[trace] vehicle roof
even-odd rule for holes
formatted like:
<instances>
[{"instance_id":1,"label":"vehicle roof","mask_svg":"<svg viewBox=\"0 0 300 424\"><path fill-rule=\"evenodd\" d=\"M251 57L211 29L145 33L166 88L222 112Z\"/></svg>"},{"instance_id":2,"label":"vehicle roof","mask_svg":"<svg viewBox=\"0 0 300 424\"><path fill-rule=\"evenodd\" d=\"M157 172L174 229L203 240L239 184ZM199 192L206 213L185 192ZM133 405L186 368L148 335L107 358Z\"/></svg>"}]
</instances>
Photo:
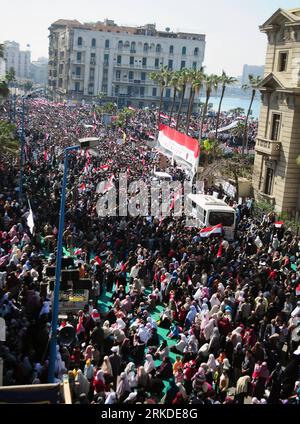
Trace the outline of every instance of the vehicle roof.
<instances>
[{"instance_id":1,"label":"vehicle roof","mask_svg":"<svg viewBox=\"0 0 300 424\"><path fill-rule=\"evenodd\" d=\"M165 172L162 172L156 171L155 170L154 175L160 178L171 178L172 180L172 176L169 174Z\"/></svg>"},{"instance_id":2,"label":"vehicle roof","mask_svg":"<svg viewBox=\"0 0 300 424\"><path fill-rule=\"evenodd\" d=\"M212 196L200 194L189 194L188 197L194 202L200 206L211 206L218 207L219 210L230 210L234 212L235 212L233 208L229 206L222 200L216 198Z\"/></svg>"}]
</instances>

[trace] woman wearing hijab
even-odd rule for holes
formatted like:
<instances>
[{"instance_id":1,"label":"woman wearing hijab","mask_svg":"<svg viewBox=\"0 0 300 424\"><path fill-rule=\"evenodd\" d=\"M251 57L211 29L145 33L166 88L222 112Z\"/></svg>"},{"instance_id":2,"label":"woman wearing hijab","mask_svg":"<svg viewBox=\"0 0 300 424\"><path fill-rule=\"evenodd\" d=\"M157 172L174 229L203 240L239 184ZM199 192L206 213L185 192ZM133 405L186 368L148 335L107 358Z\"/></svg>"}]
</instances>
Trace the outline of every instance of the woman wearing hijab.
<instances>
[{"instance_id":1,"label":"woman wearing hijab","mask_svg":"<svg viewBox=\"0 0 300 424\"><path fill-rule=\"evenodd\" d=\"M84 375L90 383L91 382L93 381L94 373L94 366L91 362L91 359L87 359L85 363L84 371Z\"/></svg>"},{"instance_id":2,"label":"woman wearing hijab","mask_svg":"<svg viewBox=\"0 0 300 424\"><path fill-rule=\"evenodd\" d=\"M144 366L140 366L138 369L137 374L137 387L146 389L148 385L149 381L149 375L145 370Z\"/></svg>"},{"instance_id":3,"label":"woman wearing hijab","mask_svg":"<svg viewBox=\"0 0 300 424\"><path fill-rule=\"evenodd\" d=\"M203 326L201 324L201 327L203 327L203 333L204 339L208 342L211 338L213 334L213 331L215 327L215 320L212 318L209 319L209 321L207 321L208 316L207 318L206 316L205 322L206 320L206 324L203 323Z\"/></svg>"},{"instance_id":4,"label":"woman wearing hijab","mask_svg":"<svg viewBox=\"0 0 300 424\"><path fill-rule=\"evenodd\" d=\"M169 357L169 355L170 351L168 345L167 347L167 342L168 341L164 340L163 341L156 351L154 355L157 359L162 359L164 357Z\"/></svg>"},{"instance_id":5,"label":"woman wearing hijab","mask_svg":"<svg viewBox=\"0 0 300 424\"><path fill-rule=\"evenodd\" d=\"M85 350L83 354L84 360L87 361L88 359L92 361L93 357L93 347L92 345L88 345Z\"/></svg>"},{"instance_id":6,"label":"woman wearing hijab","mask_svg":"<svg viewBox=\"0 0 300 424\"><path fill-rule=\"evenodd\" d=\"M183 354L184 350L188 343L186 336L184 334L180 334L180 340L174 345L170 347L170 351L174 353L176 353Z\"/></svg>"},{"instance_id":7,"label":"woman wearing hijab","mask_svg":"<svg viewBox=\"0 0 300 424\"><path fill-rule=\"evenodd\" d=\"M282 367L280 363L277 363L276 366L275 370L271 373L268 383L268 387L270 388L270 394L268 399L268 403L271 404L279 404L280 402L280 395L282 386L282 382L283 374Z\"/></svg>"},{"instance_id":8,"label":"woman wearing hijab","mask_svg":"<svg viewBox=\"0 0 300 424\"><path fill-rule=\"evenodd\" d=\"M220 335L219 331L217 327L216 326L213 330L213 333L209 343L209 352L214 354L216 356L218 355L220 348Z\"/></svg>"},{"instance_id":9,"label":"woman wearing hijab","mask_svg":"<svg viewBox=\"0 0 300 424\"><path fill-rule=\"evenodd\" d=\"M259 363L255 364L254 371L252 375L253 395L255 397L259 399L260 400L264 395L267 382L269 377L269 373L266 362L262 363Z\"/></svg>"},{"instance_id":10,"label":"woman wearing hijab","mask_svg":"<svg viewBox=\"0 0 300 424\"><path fill-rule=\"evenodd\" d=\"M105 404L116 404L117 402L117 396L115 392L109 392L107 395L105 402Z\"/></svg>"},{"instance_id":11,"label":"woman wearing hijab","mask_svg":"<svg viewBox=\"0 0 300 424\"><path fill-rule=\"evenodd\" d=\"M129 362L126 367L124 371L125 373L131 389L133 389L137 387L137 375L135 367L135 365L133 362Z\"/></svg>"},{"instance_id":12,"label":"woman wearing hijab","mask_svg":"<svg viewBox=\"0 0 300 424\"><path fill-rule=\"evenodd\" d=\"M207 362L207 367L208 365L209 371L210 369L212 373L214 373L217 367L217 362L215 358L214 354L210 354Z\"/></svg>"},{"instance_id":13,"label":"woman wearing hijab","mask_svg":"<svg viewBox=\"0 0 300 424\"><path fill-rule=\"evenodd\" d=\"M145 371L148 375L150 374L154 374L155 370L155 366L153 358L151 354L147 354L145 360L144 367Z\"/></svg>"},{"instance_id":14,"label":"woman wearing hijab","mask_svg":"<svg viewBox=\"0 0 300 424\"><path fill-rule=\"evenodd\" d=\"M173 377L173 373L172 364L169 357L163 357L163 361L161 365L157 368L156 377L157 377L163 380L167 380Z\"/></svg>"},{"instance_id":15,"label":"woman wearing hijab","mask_svg":"<svg viewBox=\"0 0 300 424\"><path fill-rule=\"evenodd\" d=\"M123 400L124 401L131 391L130 385L129 383L125 372L122 372L119 378L119 381L117 385L117 389L116 392L118 400L121 404Z\"/></svg>"},{"instance_id":16,"label":"woman wearing hijab","mask_svg":"<svg viewBox=\"0 0 300 424\"><path fill-rule=\"evenodd\" d=\"M104 375L102 370L98 370L95 377L94 378L93 382L94 394L103 393L105 392L105 382Z\"/></svg>"},{"instance_id":17,"label":"woman wearing hijab","mask_svg":"<svg viewBox=\"0 0 300 424\"><path fill-rule=\"evenodd\" d=\"M108 356L105 356L103 360L103 362L101 366L101 369L103 373L104 377L106 383L111 383L113 380L113 374L112 369L109 358Z\"/></svg>"},{"instance_id":18,"label":"woman wearing hijab","mask_svg":"<svg viewBox=\"0 0 300 424\"><path fill-rule=\"evenodd\" d=\"M191 305L188 313L185 319L184 326L185 330L189 330L191 326L194 321L197 314L197 310L195 306L193 305Z\"/></svg>"},{"instance_id":19,"label":"woman wearing hijab","mask_svg":"<svg viewBox=\"0 0 300 424\"><path fill-rule=\"evenodd\" d=\"M90 383L86 377L82 372L80 369L79 369L75 378L75 383L78 382L79 384L79 394L83 394L88 395L90 388Z\"/></svg>"}]
</instances>

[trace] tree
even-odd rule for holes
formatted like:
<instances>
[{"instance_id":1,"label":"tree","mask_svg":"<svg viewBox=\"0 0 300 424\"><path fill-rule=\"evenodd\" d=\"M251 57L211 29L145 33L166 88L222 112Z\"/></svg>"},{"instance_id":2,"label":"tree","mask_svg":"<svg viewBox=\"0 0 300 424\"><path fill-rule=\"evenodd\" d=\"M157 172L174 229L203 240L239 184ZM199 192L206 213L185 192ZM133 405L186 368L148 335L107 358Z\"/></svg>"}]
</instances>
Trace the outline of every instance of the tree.
<instances>
[{"instance_id":1,"label":"tree","mask_svg":"<svg viewBox=\"0 0 300 424\"><path fill-rule=\"evenodd\" d=\"M200 70L191 70L190 73L190 82L191 86L190 93L189 104L187 112L186 127L186 134L188 134L191 116L192 115L194 102L195 95L199 94L200 91L203 86L204 72L203 73L204 68L202 66Z\"/></svg>"},{"instance_id":2,"label":"tree","mask_svg":"<svg viewBox=\"0 0 300 424\"><path fill-rule=\"evenodd\" d=\"M157 124L159 130L160 119L160 115L162 107L163 96L165 87L169 85L171 74L168 69L166 65L165 67L161 68L160 71L150 73L150 77L160 88L160 99L158 115Z\"/></svg>"},{"instance_id":3,"label":"tree","mask_svg":"<svg viewBox=\"0 0 300 424\"><path fill-rule=\"evenodd\" d=\"M9 123L9 122L2 120L0 120L0 154L7 154L17 155L18 153L19 143L15 136L16 132L16 129L14 125Z\"/></svg>"},{"instance_id":4,"label":"tree","mask_svg":"<svg viewBox=\"0 0 300 424\"><path fill-rule=\"evenodd\" d=\"M247 90L252 87L252 92L251 99L246 118L245 122L245 126L244 130L242 148L242 155L244 155L245 148L248 144L248 123L252 108L253 103L256 93L256 88L260 81L261 81L261 77L260 76L256 77L250 74L248 78L249 78L249 85L247 84L243 85L242 89Z\"/></svg>"},{"instance_id":5,"label":"tree","mask_svg":"<svg viewBox=\"0 0 300 424\"><path fill-rule=\"evenodd\" d=\"M178 71L173 71L170 76L170 81L169 86L173 88L173 97L171 109L170 114L169 123L169 127L171 124L172 118L177 94L179 90L179 84L180 72Z\"/></svg>"},{"instance_id":6,"label":"tree","mask_svg":"<svg viewBox=\"0 0 300 424\"><path fill-rule=\"evenodd\" d=\"M234 115L237 116L244 115L245 111L245 109L240 107L239 107L229 110L229 113Z\"/></svg>"},{"instance_id":7,"label":"tree","mask_svg":"<svg viewBox=\"0 0 300 424\"><path fill-rule=\"evenodd\" d=\"M33 82L31 81L26 81L23 87L24 87L25 92L27 92L31 90L33 86Z\"/></svg>"},{"instance_id":8,"label":"tree","mask_svg":"<svg viewBox=\"0 0 300 424\"><path fill-rule=\"evenodd\" d=\"M135 113L133 110L126 107L122 109L118 115L116 121L116 126L122 128L124 131L128 126L128 124Z\"/></svg>"},{"instance_id":9,"label":"tree","mask_svg":"<svg viewBox=\"0 0 300 424\"><path fill-rule=\"evenodd\" d=\"M12 66L8 71L5 76L5 80L6 80L9 85L10 83L15 81L16 80L15 75L15 70Z\"/></svg>"},{"instance_id":10,"label":"tree","mask_svg":"<svg viewBox=\"0 0 300 424\"><path fill-rule=\"evenodd\" d=\"M4 44L2 43L0 43L0 58L4 58Z\"/></svg>"},{"instance_id":11,"label":"tree","mask_svg":"<svg viewBox=\"0 0 300 424\"><path fill-rule=\"evenodd\" d=\"M178 111L177 116L176 130L178 130L180 124L181 116L181 112L185 94L186 88L189 81L189 71L185 68L180 71L179 84L180 89L181 93L181 98Z\"/></svg>"},{"instance_id":12,"label":"tree","mask_svg":"<svg viewBox=\"0 0 300 424\"><path fill-rule=\"evenodd\" d=\"M201 141L202 137L203 128L208 108L209 101L212 91L217 91L219 82L220 82L220 77L214 74L212 74L208 75L204 74L203 82L204 82L206 97L205 103L203 109L201 121L200 125L199 138L199 142Z\"/></svg>"},{"instance_id":13,"label":"tree","mask_svg":"<svg viewBox=\"0 0 300 424\"><path fill-rule=\"evenodd\" d=\"M218 134L219 125L221 108L225 92L227 86L234 84L237 80L234 78L227 75L224 70L223 70L222 74L220 78L220 81L222 85L222 91L220 100L219 105L218 112L217 116L216 129L215 137L217 138Z\"/></svg>"}]
</instances>

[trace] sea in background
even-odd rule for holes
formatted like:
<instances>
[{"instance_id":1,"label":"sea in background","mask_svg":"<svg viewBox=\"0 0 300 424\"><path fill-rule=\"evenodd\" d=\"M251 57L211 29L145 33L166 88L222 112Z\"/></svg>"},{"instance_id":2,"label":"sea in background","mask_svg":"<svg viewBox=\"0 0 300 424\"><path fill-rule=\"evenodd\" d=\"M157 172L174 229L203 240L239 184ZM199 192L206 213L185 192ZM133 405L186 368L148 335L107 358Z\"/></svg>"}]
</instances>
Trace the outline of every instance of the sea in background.
<instances>
[{"instance_id":1,"label":"sea in background","mask_svg":"<svg viewBox=\"0 0 300 424\"><path fill-rule=\"evenodd\" d=\"M250 104L251 98L245 97L224 97L223 100L221 110L226 112L232 109L238 108L239 107L245 109L245 115L247 112ZM255 118L259 118L260 108L261 104L258 94L253 102L252 109L252 116ZM218 97L210 97L209 103L213 105L213 110L216 111L218 110L220 98ZM205 98L201 97L201 102L205 102Z\"/></svg>"}]
</instances>

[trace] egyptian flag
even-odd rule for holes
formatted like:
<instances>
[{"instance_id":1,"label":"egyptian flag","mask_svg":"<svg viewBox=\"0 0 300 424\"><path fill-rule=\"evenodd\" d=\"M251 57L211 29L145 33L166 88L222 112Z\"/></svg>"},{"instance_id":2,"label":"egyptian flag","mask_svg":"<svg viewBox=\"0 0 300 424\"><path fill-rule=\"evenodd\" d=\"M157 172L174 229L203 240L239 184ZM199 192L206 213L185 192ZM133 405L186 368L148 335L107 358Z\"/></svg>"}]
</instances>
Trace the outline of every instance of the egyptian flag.
<instances>
[{"instance_id":1,"label":"egyptian flag","mask_svg":"<svg viewBox=\"0 0 300 424\"><path fill-rule=\"evenodd\" d=\"M274 224L276 228L282 228L284 224L284 222L282 221L277 221L279 222L275 222L275 224Z\"/></svg>"},{"instance_id":2,"label":"egyptian flag","mask_svg":"<svg viewBox=\"0 0 300 424\"><path fill-rule=\"evenodd\" d=\"M181 190L179 191L175 194L174 195L173 200L170 207L170 210L173 210L175 205L176 201L180 199L181 195Z\"/></svg>"},{"instance_id":3,"label":"egyptian flag","mask_svg":"<svg viewBox=\"0 0 300 424\"><path fill-rule=\"evenodd\" d=\"M300 283L296 288L296 296L300 296Z\"/></svg>"},{"instance_id":4,"label":"egyptian flag","mask_svg":"<svg viewBox=\"0 0 300 424\"><path fill-rule=\"evenodd\" d=\"M107 165L103 165L99 167L100 170L107 171L109 168L109 166Z\"/></svg>"},{"instance_id":5,"label":"egyptian flag","mask_svg":"<svg viewBox=\"0 0 300 424\"><path fill-rule=\"evenodd\" d=\"M223 240L221 239L217 254L217 258L221 258L222 257L223 245Z\"/></svg>"},{"instance_id":6,"label":"egyptian flag","mask_svg":"<svg viewBox=\"0 0 300 424\"><path fill-rule=\"evenodd\" d=\"M84 182L80 184L82 185L79 186L79 190L81 191L85 191L86 189L86 185Z\"/></svg>"},{"instance_id":7,"label":"egyptian flag","mask_svg":"<svg viewBox=\"0 0 300 424\"><path fill-rule=\"evenodd\" d=\"M75 257L76 256L82 254L82 250L80 247L78 250L77 248L74 252Z\"/></svg>"},{"instance_id":8,"label":"egyptian flag","mask_svg":"<svg viewBox=\"0 0 300 424\"><path fill-rule=\"evenodd\" d=\"M45 162L48 161L48 154L46 149L44 149L44 160Z\"/></svg>"},{"instance_id":9,"label":"egyptian flag","mask_svg":"<svg viewBox=\"0 0 300 424\"><path fill-rule=\"evenodd\" d=\"M200 236L204 238L211 236L223 235L222 234L223 228L221 224L218 224L218 225L211 227L204 228L199 232Z\"/></svg>"},{"instance_id":10,"label":"egyptian flag","mask_svg":"<svg viewBox=\"0 0 300 424\"><path fill-rule=\"evenodd\" d=\"M102 266L102 262L101 257L100 259L98 255L97 257L96 255L95 260L99 266Z\"/></svg>"}]
</instances>

